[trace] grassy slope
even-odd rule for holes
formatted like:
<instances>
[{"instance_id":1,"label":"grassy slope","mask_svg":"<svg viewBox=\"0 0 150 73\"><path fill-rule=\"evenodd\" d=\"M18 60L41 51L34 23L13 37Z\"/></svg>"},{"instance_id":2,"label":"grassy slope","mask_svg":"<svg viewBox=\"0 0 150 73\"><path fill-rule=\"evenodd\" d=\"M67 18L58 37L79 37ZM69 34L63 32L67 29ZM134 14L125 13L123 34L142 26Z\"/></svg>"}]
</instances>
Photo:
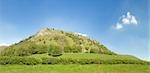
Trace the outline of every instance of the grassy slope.
<instances>
[{"instance_id":1,"label":"grassy slope","mask_svg":"<svg viewBox=\"0 0 150 73\"><path fill-rule=\"evenodd\" d=\"M103 64L99 65L93 64L87 65L71 64L65 65L59 64L55 64L57 65L32 65L34 66L30 65L0 65L0 73L149 73L149 67L148 65L144 65L128 64L121 64L107 65Z\"/></svg>"},{"instance_id":2,"label":"grassy slope","mask_svg":"<svg viewBox=\"0 0 150 73\"><path fill-rule=\"evenodd\" d=\"M36 64L149 64L150 66L150 62L144 61L137 58L133 56L127 55L115 55L99 54L83 53L64 53L62 56L56 57L49 56L48 54L37 54L29 56L22 57L18 56L11 57L7 56L4 56L0 57L0 64L27 64L31 65Z\"/></svg>"},{"instance_id":3,"label":"grassy slope","mask_svg":"<svg viewBox=\"0 0 150 73\"><path fill-rule=\"evenodd\" d=\"M112 55L102 54L98 54L84 53L67 53L59 57L66 58L71 58L78 59L82 58L95 59L101 59L105 60L114 59L124 59L137 60L141 60L133 56L127 55Z\"/></svg>"},{"instance_id":4,"label":"grassy slope","mask_svg":"<svg viewBox=\"0 0 150 73\"><path fill-rule=\"evenodd\" d=\"M133 61L137 62L141 62L143 61L133 56L127 55L112 55L102 54L98 54L84 53L64 53L66 54L62 54L64 55L57 57L60 58L58 57L63 58L65 59L70 58L74 60L89 59L94 59L106 61L118 60L125 61L131 61L135 62ZM31 55L30 57L40 58L45 57L52 57L46 54L37 54L35 55Z\"/></svg>"}]
</instances>

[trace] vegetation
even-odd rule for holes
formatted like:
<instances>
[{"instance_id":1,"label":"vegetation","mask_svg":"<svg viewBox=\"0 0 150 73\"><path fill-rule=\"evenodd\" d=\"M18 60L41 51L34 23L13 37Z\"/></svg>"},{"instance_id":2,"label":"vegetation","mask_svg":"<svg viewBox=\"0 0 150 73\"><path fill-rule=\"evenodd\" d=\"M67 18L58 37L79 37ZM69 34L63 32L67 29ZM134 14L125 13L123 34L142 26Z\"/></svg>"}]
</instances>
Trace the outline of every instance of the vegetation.
<instances>
[{"instance_id":1,"label":"vegetation","mask_svg":"<svg viewBox=\"0 0 150 73\"><path fill-rule=\"evenodd\" d=\"M148 73L148 67L150 64L150 62L144 61L137 58L133 56L127 55L119 55L110 51L107 47L100 43L87 37L77 34L70 32L65 32L61 30L48 29L46 28L47 29L43 29L36 34L27 38L4 49L0 51L0 73Z\"/></svg>"},{"instance_id":2,"label":"vegetation","mask_svg":"<svg viewBox=\"0 0 150 73\"><path fill-rule=\"evenodd\" d=\"M63 48L61 46L54 42L53 41L53 45L52 43L49 49L48 54L53 56L54 57L62 55L63 51L62 52Z\"/></svg>"},{"instance_id":3,"label":"vegetation","mask_svg":"<svg viewBox=\"0 0 150 73\"><path fill-rule=\"evenodd\" d=\"M96 41L91 39L88 37L83 36L75 33L69 32L65 32L61 30L57 30L51 29L45 28L47 29L43 29L36 34L31 36L30 37L23 40L18 43L16 43L8 47L1 51L1 55L6 56L27 56L35 54L42 54L47 53L57 55L61 55L63 53L91 53L108 54L116 54L109 50L103 45Z\"/></svg>"},{"instance_id":4,"label":"vegetation","mask_svg":"<svg viewBox=\"0 0 150 73\"><path fill-rule=\"evenodd\" d=\"M73 64L64 65L60 64L55 64L57 65L0 65L0 73L148 73L150 72L149 67L149 65L145 65L129 64L112 64L114 65L106 64L108 65L100 64L102 65L94 64L87 65Z\"/></svg>"},{"instance_id":5,"label":"vegetation","mask_svg":"<svg viewBox=\"0 0 150 73\"><path fill-rule=\"evenodd\" d=\"M16 56L10 57L12 56L1 56L0 59L0 64L4 64L2 65L9 64L24 64L29 65L44 64L150 64L150 62L143 61L132 56L124 55L112 55L100 54L102 55L97 54L79 53L69 53L65 54L61 55L63 56L56 57L50 56L47 54L38 54L30 56L23 56L25 57Z\"/></svg>"}]
</instances>

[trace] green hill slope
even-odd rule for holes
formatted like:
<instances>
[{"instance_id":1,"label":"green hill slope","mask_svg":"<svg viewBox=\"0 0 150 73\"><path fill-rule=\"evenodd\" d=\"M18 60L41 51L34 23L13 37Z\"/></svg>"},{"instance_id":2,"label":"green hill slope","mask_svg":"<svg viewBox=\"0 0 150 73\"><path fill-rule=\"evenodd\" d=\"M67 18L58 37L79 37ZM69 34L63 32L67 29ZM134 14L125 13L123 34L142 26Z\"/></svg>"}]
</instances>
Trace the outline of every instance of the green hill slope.
<instances>
[{"instance_id":1,"label":"green hill slope","mask_svg":"<svg viewBox=\"0 0 150 73\"><path fill-rule=\"evenodd\" d=\"M45 29L40 30L39 32L34 35L31 36L26 39L21 41L18 43L12 45L8 47L1 52L2 55L9 56L9 55L11 56L15 55L16 56L26 56L34 54L39 54L48 53L52 54L62 53L60 54L67 53L92 53L109 54L116 54L112 52L102 44L96 41L91 39L88 37L81 35L77 33L70 32L66 32L62 30L58 30L45 28ZM55 51L56 50L58 51Z\"/></svg>"},{"instance_id":2,"label":"green hill slope","mask_svg":"<svg viewBox=\"0 0 150 73\"><path fill-rule=\"evenodd\" d=\"M95 40L89 38L89 37L76 33L71 32L67 32L60 30L50 29L46 28L41 30L37 33L17 43L7 47L3 50L0 53L0 64L25 64L29 65L42 64L150 64L150 62L144 61L137 58L133 56L125 55L119 55L112 52L102 44L98 42ZM58 56L60 57L55 57Z\"/></svg>"}]
</instances>

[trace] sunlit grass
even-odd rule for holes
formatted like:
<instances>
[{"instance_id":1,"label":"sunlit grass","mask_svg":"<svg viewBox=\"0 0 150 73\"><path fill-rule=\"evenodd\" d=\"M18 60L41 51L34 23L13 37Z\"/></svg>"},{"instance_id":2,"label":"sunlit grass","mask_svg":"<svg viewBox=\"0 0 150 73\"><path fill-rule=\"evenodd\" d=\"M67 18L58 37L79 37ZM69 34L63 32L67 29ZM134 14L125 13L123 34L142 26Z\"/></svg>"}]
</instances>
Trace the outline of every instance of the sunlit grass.
<instances>
[{"instance_id":1,"label":"sunlit grass","mask_svg":"<svg viewBox=\"0 0 150 73\"><path fill-rule=\"evenodd\" d=\"M144 65L128 64L112 64L114 65L104 64L99 65L97 64L84 65L76 64L69 64L65 65L59 64L55 64L57 65L0 65L0 73L149 73L150 71L149 72L149 67L148 65Z\"/></svg>"}]
</instances>

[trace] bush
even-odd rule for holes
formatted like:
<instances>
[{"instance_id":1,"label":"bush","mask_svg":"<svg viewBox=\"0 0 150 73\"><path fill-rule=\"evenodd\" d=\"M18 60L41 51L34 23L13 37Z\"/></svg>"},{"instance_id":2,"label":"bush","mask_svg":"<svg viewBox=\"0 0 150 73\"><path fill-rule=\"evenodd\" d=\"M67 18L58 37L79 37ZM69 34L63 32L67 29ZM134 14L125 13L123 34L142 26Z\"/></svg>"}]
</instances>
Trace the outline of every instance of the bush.
<instances>
[{"instance_id":1,"label":"bush","mask_svg":"<svg viewBox=\"0 0 150 73\"><path fill-rule=\"evenodd\" d=\"M48 54L54 56L54 57L61 56L63 51L62 47L61 46L54 42L50 45L49 51L48 49Z\"/></svg>"},{"instance_id":2,"label":"bush","mask_svg":"<svg viewBox=\"0 0 150 73\"><path fill-rule=\"evenodd\" d=\"M48 51L48 47L45 45L39 45L41 44L37 45L33 44L30 48L32 52L32 54L41 54L49 52Z\"/></svg>"},{"instance_id":3,"label":"bush","mask_svg":"<svg viewBox=\"0 0 150 73\"><path fill-rule=\"evenodd\" d=\"M23 63L27 65L32 65L41 64L42 62L42 60L37 58L31 57L25 57L24 62Z\"/></svg>"},{"instance_id":4,"label":"bush","mask_svg":"<svg viewBox=\"0 0 150 73\"><path fill-rule=\"evenodd\" d=\"M37 58L29 57L25 57L13 56L14 57L8 56L1 56L0 59L0 64L4 64L2 65L9 64L20 64L33 65L39 64L43 61Z\"/></svg>"},{"instance_id":5,"label":"bush","mask_svg":"<svg viewBox=\"0 0 150 73\"><path fill-rule=\"evenodd\" d=\"M68 47L70 46L64 47L64 52L67 53L81 53L82 51L81 47L76 45L72 45L74 46Z\"/></svg>"},{"instance_id":6,"label":"bush","mask_svg":"<svg viewBox=\"0 0 150 73\"><path fill-rule=\"evenodd\" d=\"M51 57L52 58L44 57L42 59L42 64L59 64L60 63L59 58Z\"/></svg>"},{"instance_id":7,"label":"bush","mask_svg":"<svg viewBox=\"0 0 150 73\"><path fill-rule=\"evenodd\" d=\"M67 46L65 47L64 48L64 52L67 53L72 53L72 47Z\"/></svg>"},{"instance_id":8,"label":"bush","mask_svg":"<svg viewBox=\"0 0 150 73\"><path fill-rule=\"evenodd\" d=\"M99 50L97 49L91 48L90 51L90 53L99 53Z\"/></svg>"},{"instance_id":9,"label":"bush","mask_svg":"<svg viewBox=\"0 0 150 73\"><path fill-rule=\"evenodd\" d=\"M81 47L78 45L74 45L73 47L73 51L71 52L76 53L81 53L82 51Z\"/></svg>"}]
</instances>

